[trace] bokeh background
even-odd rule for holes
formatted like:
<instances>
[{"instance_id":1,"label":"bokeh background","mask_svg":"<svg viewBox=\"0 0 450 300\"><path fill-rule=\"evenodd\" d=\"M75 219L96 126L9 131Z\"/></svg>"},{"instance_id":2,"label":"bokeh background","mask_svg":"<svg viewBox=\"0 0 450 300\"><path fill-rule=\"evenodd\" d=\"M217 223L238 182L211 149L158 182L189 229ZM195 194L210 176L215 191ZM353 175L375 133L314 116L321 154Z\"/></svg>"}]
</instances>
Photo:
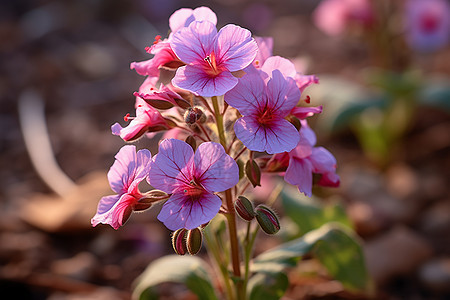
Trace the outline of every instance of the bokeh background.
<instances>
[{"instance_id":1,"label":"bokeh background","mask_svg":"<svg viewBox=\"0 0 450 300\"><path fill-rule=\"evenodd\" d=\"M156 220L158 209L133 215L125 227L115 231L108 226L90 227L90 220L101 196L110 194L106 173L123 141L110 133L110 126L134 108L133 93L145 79L129 69L129 63L151 58L143 49L152 43L156 35L167 36L169 16L178 8L207 5L218 15L218 28L231 22L247 28L256 35L274 37L274 54L292 59L298 71L319 76L321 83L307 90L314 105L324 104L324 114L312 120L321 144L326 146L337 158L342 187L318 192L326 200L332 196L342 202L363 241L369 269L377 285L376 299L444 299L450 296L450 118L448 106L419 105L390 161L382 167L363 151L351 126L332 127L339 109L348 97L375 92L367 87L364 73L373 64L366 44L359 38L330 37L315 27L311 16L319 1L313 0L252 1L248 0L185 1L167 0L91 0L56 1L46 0L5 0L0 3L0 223L0 299L130 299L133 281L153 259L172 252L169 231ZM369 296L348 294L317 265L305 267L318 275L312 279L295 281L284 299L365 299ZM450 75L450 50L447 46L432 53L413 55L415 70L424 78L448 87ZM195 299L180 286L167 291L166 298ZM258 247L264 249L277 244L279 240L263 238ZM136 145L140 148L148 147L155 153L154 142L142 138Z\"/></svg>"}]
</instances>

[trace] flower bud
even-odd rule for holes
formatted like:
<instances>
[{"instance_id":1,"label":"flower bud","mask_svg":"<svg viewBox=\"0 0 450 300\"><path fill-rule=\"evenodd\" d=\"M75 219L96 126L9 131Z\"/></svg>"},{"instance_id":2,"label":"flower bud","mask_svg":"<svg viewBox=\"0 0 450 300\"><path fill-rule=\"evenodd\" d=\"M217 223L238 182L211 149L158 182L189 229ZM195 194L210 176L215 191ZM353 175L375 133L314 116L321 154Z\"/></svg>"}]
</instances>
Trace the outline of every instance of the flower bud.
<instances>
[{"instance_id":1,"label":"flower bud","mask_svg":"<svg viewBox=\"0 0 450 300\"><path fill-rule=\"evenodd\" d=\"M292 115L288 116L287 120L293 125L294 125L298 132L300 130L301 126L300 120L296 117Z\"/></svg>"},{"instance_id":2,"label":"flower bud","mask_svg":"<svg viewBox=\"0 0 450 300\"><path fill-rule=\"evenodd\" d=\"M187 230L183 228L175 231L172 236L172 245L174 250L176 254L181 255L185 255L187 250L186 239Z\"/></svg>"},{"instance_id":3,"label":"flower bud","mask_svg":"<svg viewBox=\"0 0 450 300\"><path fill-rule=\"evenodd\" d=\"M184 115L184 119L187 124L191 124L191 125L197 122L198 121L202 122L206 121L206 117L202 109L198 107L189 107L186 111Z\"/></svg>"},{"instance_id":4,"label":"flower bud","mask_svg":"<svg viewBox=\"0 0 450 300\"><path fill-rule=\"evenodd\" d=\"M254 210L254 206L253 206L252 202L245 197L243 196L239 196L235 203L235 208L236 212L243 220L250 221L254 218L256 214Z\"/></svg>"},{"instance_id":5,"label":"flower bud","mask_svg":"<svg viewBox=\"0 0 450 300\"><path fill-rule=\"evenodd\" d=\"M256 207L256 218L260 226L265 233L269 234L273 234L277 233L280 229L280 224L276 215L271 209L263 205L260 205Z\"/></svg>"},{"instance_id":6,"label":"flower bud","mask_svg":"<svg viewBox=\"0 0 450 300\"><path fill-rule=\"evenodd\" d=\"M253 160L248 160L245 166L245 172L250 182L252 183L253 187L260 186L261 186L260 182L261 178L261 171L258 164Z\"/></svg>"},{"instance_id":7,"label":"flower bud","mask_svg":"<svg viewBox=\"0 0 450 300\"><path fill-rule=\"evenodd\" d=\"M188 231L186 242L189 254L194 255L198 253L201 248L202 244L202 231L198 228L196 228Z\"/></svg>"},{"instance_id":8,"label":"flower bud","mask_svg":"<svg viewBox=\"0 0 450 300\"><path fill-rule=\"evenodd\" d=\"M189 135L185 140L185 142L191 146L194 151L196 150L196 142L195 138L191 135Z\"/></svg>"},{"instance_id":9,"label":"flower bud","mask_svg":"<svg viewBox=\"0 0 450 300\"><path fill-rule=\"evenodd\" d=\"M171 196L166 193L160 190L155 189L148 192L144 194L142 198L135 204L134 209L136 211L140 211L145 210L151 207L151 205L155 202L162 201L167 199Z\"/></svg>"}]
</instances>

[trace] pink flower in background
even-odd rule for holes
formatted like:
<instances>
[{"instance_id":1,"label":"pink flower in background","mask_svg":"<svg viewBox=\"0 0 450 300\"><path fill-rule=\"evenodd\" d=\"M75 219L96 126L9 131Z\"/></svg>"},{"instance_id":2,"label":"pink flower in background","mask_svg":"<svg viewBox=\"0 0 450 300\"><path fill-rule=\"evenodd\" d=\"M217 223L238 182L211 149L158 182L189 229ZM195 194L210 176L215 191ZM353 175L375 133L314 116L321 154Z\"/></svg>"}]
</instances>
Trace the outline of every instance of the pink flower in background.
<instances>
[{"instance_id":1,"label":"pink flower in background","mask_svg":"<svg viewBox=\"0 0 450 300\"><path fill-rule=\"evenodd\" d=\"M234 159L227 155L220 144L210 142L202 143L195 152L187 143L174 139L166 139L159 144L159 153L152 159L148 181L154 187L172 195L163 206L157 218L164 223L167 228L174 230L182 228L193 229L210 221L218 212L222 203L221 199L213 193L226 190L237 184L239 180L239 169Z\"/></svg>"},{"instance_id":2,"label":"pink flower in background","mask_svg":"<svg viewBox=\"0 0 450 300\"><path fill-rule=\"evenodd\" d=\"M433 51L438 49L447 45L450 37L450 5L448 1L444 0L410 0L406 2L406 8L405 25L407 32L407 40L411 47L420 51Z\"/></svg>"},{"instance_id":3,"label":"pink flower in background","mask_svg":"<svg viewBox=\"0 0 450 300\"><path fill-rule=\"evenodd\" d=\"M243 117L237 120L234 126L236 135L249 150L256 151L265 151L270 154L284 152L292 150L297 144L299 140L299 135L297 130L291 123L284 119L299 101L301 94L293 79L289 77L284 77L282 73L278 70L274 70L269 74L260 71L250 72L241 79L234 89L225 94L225 101L230 105L239 110Z\"/></svg>"},{"instance_id":4,"label":"pink flower in background","mask_svg":"<svg viewBox=\"0 0 450 300\"><path fill-rule=\"evenodd\" d=\"M223 27L218 33L214 23L207 21L196 21L173 34L170 44L175 53L186 65L178 69L175 76L172 80L173 85L180 88L191 91L199 95L208 97L222 95L231 89L238 83L238 79L232 74L241 70L251 64L257 53L258 49L256 43L248 30L235 25L228 25Z\"/></svg>"},{"instance_id":5,"label":"pink flower in background","mask_svg":"<svg viewBox=\"0 0 450 300\"><path fill-rule=\"evenodd\" d=\"M136 109L136 117L131 117L128 115L124 117L125 121L131 120L128 126L123 128L119 123L115 123L115 124L111 126L112 133L121 137L123 140L128 142L133 141L141 137L145 133L149 131L156 131L168 129L170 126L158 110L144 102L144 104L140 104Z\"/></svg>"},{"instance_id":6,"label":"pink flower in background","mask_svg":"<svg viewBox=\"0 0 450 300\"><path fill-rule=\"evenodd\" d=\"M370 0L325 0L320 2L313 14L313 20L316 26L324 32L331 36L336 36L340 35L347 30L350 25L356 25L364 28L370 26L373 22L373 13Z\"/></svg>"},{"instance_id":7,"label":"pink flower in background","mask_svg":"<svg viewBox=\"0 0 450 300\"><path fill-rule=\"evenodd\" d=\"M136 154L136 147L132 145L127 145L122 147L115 157L116 160L110 169L107 176L112 190L118 194L107 196L102 198L99 202L96 215L91 220L92 226L98 225L99 223L111 225L116 230L124 224L141 199L146 197L140 193L138 187L139 183L147 177L150 167L151 153L148 149L139 150Z\"/></svg>"},{"instance_id":8,"label":"pink flower in background","mask_svg":"<svg viewBox=\"0 0 450 300\"><path fill-rule=\"evenodd\" d=\"M318 183L318 185L335 187L339 186L340 182L339 176L336 173L336 160L332 154L329 151L322 147L313 147L316 143L316 134L311 130L306 121L301 121L302 126L300 130L300 141L297 146L293 150L289 152L289 163L284 177L286 182L298 186L299 191L308 196L312 196L313 173L322 174L321 178ZM281 161L285 157L280 157Z\"/></svg>"}]
</instances>

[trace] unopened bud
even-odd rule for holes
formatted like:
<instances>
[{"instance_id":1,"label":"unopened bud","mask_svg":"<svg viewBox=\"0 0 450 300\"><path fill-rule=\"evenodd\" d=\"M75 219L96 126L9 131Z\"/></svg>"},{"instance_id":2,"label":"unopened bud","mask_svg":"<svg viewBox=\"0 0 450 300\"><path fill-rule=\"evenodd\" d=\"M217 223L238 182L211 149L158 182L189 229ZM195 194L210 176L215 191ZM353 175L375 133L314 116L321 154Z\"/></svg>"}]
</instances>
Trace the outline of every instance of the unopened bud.
<instances>
[{"instance_id":1,"label":"unopened bud","mask_svg":"<svg viewBox=\"0 0 450 300\"><path fill-rule=\"evenodd\" d=\"M245 197L243 196L239 196L235 203L235 209L237 213L243 220L250 221L254 218L256 214L254 210L254 206L253 206L252 202Z\"/></svg>"},{"instance_id":2,"label":"unopened bud","mask_svg":"<svg viewBox=\"0 0 450 300\"><path fill-rule=\"evenodd\" d=\"M191 146L194 151L196 150L196 143L197 145L195 138L191 135L189 135L185 140L185 142Z\"/></svg>"},{"instance_id":3,"label":"unopened bud","mask_svg":"<svg viewBox=\"0 0 450 300\"><path fill-rule=\"evenodd\" d=\"M301 123L299 119L296 117L292 115L290 115L287 120L293 125L294 125L297 130L298 131L299 131L301 127Z\"/></svg>"},{"instance_id":4,"label":"unopened bud","mask_svg":"<svg viewBox=\"0 0 450 300\"><path fill-rule=\"evenodd\" d=\"M185 255L187 251L186 238L187 230L183 228L175 231L172 236L172 245L174 250L176 254L181 255Z\"/></svg>"},{"instance_id":5,"label":"unopened bud","mask_svg":"<svg viewBox=\"0 0 450 300\"><path fill-rule=\"evenodd\" d=\"M137 210L137 206L139 205L143 207L146 205L150 205L156 202L166 200L171 196L163 191L154 189L148 192L143 195L143 196L138 202L135 206L135 210ZM146 207L149 208L150 206Z\"/></svg>"},{"instance_id":6,"label":"unopened bud","mask_svg":"<svg viewBox=\"0 0 450 300\"><path fill-rule=\"evenodd\" d=\"M198 107L189 107L186 111L184 115L184 119L187 124L191 124L191 125L199 121L199 122L203 123L202 122L206 121L206 117L202 109Z\"/></svg>"},{"instance_id":7,"label":"unopened bud","mask_svg":"<svg viewBox=\"0 0 450 300\"><path fill-rule=\"evenodd\" d=\"M253 160L252 159L246 162L245 171L247 177L251 183L252 183L253 187L260 186L261 175L261 171L258 164Z\"/></svg>"},{"instance_id":8,"label":"unopened bud","mask_svg":"<svg viewBox=\"0 0 450 300\"><path fill-rule=\"evenodd\" d=\"M260 226L265 233L269 234L273 234L277 233L280 229L280 224L276 215L271 209L263 205L260 205L256 207L256 218Z\"/></svg>"},{"instance_id":9,"label":"unopened bud","mask_svg":"<svg viewBox=\"0 0 450 300\"><path fill-rule=\"evenodd\" d=\"M198 253L201 248L202 244L202 231L198 228L196 228L188 231L186 242L189 254L194 255Z\"/></svg>"},{"instance_id":10,"label":"unopened bud","mask_svg":"<svg viewBox=\"0 0 450 300\"><path fill-rule=\"evenodd\" d=\"M130 206L128 206L125 210L122 217L122 224L120 225L124 225L127 222L131 215L133 211L132 207Z\"/></svg>"}]
</instances>

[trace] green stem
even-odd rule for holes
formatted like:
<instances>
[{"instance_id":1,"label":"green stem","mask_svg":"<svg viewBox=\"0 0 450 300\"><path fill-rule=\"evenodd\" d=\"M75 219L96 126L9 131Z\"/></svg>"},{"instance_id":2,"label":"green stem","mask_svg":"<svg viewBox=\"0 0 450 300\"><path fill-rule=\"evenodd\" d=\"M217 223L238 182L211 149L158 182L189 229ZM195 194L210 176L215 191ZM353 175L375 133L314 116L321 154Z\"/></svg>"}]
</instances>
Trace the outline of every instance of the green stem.
<instances>
[{"instance_id":1,"label":"green stem","mask_svg":"<svg viewBox=\"0 0 450 300\"><path fill-rule=\"evenodd\" d=\"M224 148L225 149L227 149L226 145L226 141L224 128L223 123L223 115L221 114L218 101L217 96L212 96L214 97L211 97L213 105L216 122L219 138L220 142Z\"/></svg>"},{"instance_id":2,"label":"green stem","mask_svg":"<svg viewBox=\"0 0 450 300\"><path fill-rule=\"evenodd\" d=\"M231 189L227 189L225 193L226 200L228 213L226 215L228 222L229 235L230 241L231 255L233 271L234 276L236 279L235 283L238 299L246 299L242 297L242 286L240 265L239 250L239 244L237 234L236 219L236 215L232 198Z\"/></svg>"}]
</instances>

